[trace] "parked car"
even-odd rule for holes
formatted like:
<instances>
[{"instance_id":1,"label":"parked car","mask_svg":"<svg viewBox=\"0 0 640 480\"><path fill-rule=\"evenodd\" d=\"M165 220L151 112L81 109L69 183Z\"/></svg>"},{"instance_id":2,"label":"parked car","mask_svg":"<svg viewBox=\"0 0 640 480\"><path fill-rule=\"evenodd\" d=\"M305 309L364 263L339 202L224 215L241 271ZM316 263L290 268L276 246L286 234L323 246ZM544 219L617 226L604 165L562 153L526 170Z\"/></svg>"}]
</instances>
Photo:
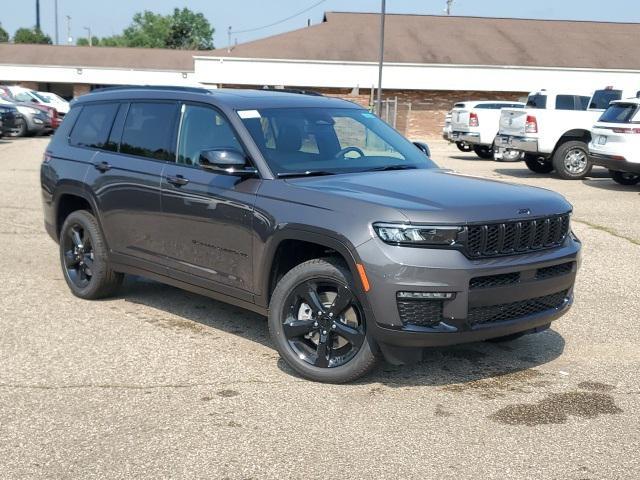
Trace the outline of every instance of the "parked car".
<instances>
[{"instance_id":1,"label":"parked car","mask_svg":"<svg viewBox=\"0 0 640 480\"><path fill-rule=\"evenodd\" d=\"M525 104L518 102L486 101L469 101L456 104L452 110L451 131L451 140L457 142L462 142L472 148L477 156L483 159L494 159L494 141L499 129L500 112L502 108L524 108ZM505 153L498 158L503 161L519 160L520 154Z\"/></svg>"},{"instance_id":2,"label":"parked car","mask_svg":"<svg viewBox=\"0 0 640 480\"><path fill-rule=\"evenodd\" d=\"M592 164L589 158L588 145L591 140L591 128L610 103L628 94L624 90L608 87L594 92L586 103L585 96L573 93L542 90L530 93L526 109L504 109L501 114L499 134L496 138L496 145L501 148L525 152L525 162L528 168L537 173L549 173L555 170L560 177L566 179L582 179L590 173Z\"/></svg>"},{"instance_id":3,"label":"parked car","mask_svg":"<svg viewBox=\"0 0 640 480\"><path fill-rule=\"evenodd\" d=\"M445 118L442 134L443 139L447 141L451 142L450 138L451 130L451 111L450 111L446 113Z\"/></svg>"},{"instance_id":4,"label":"parked car","mask_svg":"<svg viewBox=\"0 0 640 480\"><path fill-rule=\"evenodd\" d=\"M69 109L69 102L58 95L52 92L46 92L40 91L38 92L34 92L37 96L41 98L50 106L54 107L57 111L60 117L64 117L68 113Z\"/></svg>"},{"instance_id":5,"label":"parked car","mask_svg":"<svg viewBox=\"0 0 640 480\"><path fill-rule=\"evenodd\" d=\"M614 181L623 185L637 185L640 181L640 99L634 98L612 102L609 107L600 118L593 128L591 134L592 139L589 148L593 164L602 166L608 169Z\"/></svg>"},{"instance_id":6,"label":"parked car","mask_svg":"<svg viewBox=\"0 0 640 480\"><path fill-rule=\"evenodd\" d=\"M7 105L14 106L23 117L23 122L20 122L14 134L17 136L38 135L44 134L52 131L51 120L50 114L45 110L37 107L39 105L30 104L26 104L22 102L16 102L12 99L0 93L0 106Z\"/></svg>"},{"instance_id":7,"label":"parked car","mask_svg":"<svg viewBox=\"0 0 640 480\"><path fill-rule=\"evenodd\" d=\"M82 299L94 299L112 295L127 273L145 276L267 315L272 341L287 365L306 378L327 382L347 382L372 369L379 354L396 364L421 358L423 347L496 339L505 340L543 330L570 308L581 246L570 229L571 205L560 195L546 190L463 176L436 167L424 145L414 145L373 114L353 103L323 96L267 91L148 87L97 91L78 98L47 148L41 170L45 228L58 244L62 271L71 292Z\"/></svg>"},{"instance_id":8,"label":"parked car","mask_svg":"<svg viewBox=\"0 0 640 480\"><path fill-rule=\"evenodd\" d=\"M2 127L0 132L1 136L9 136L16 135L22 128L24 121L22 114L18 110L16 106L9 104L0 103L0 119L2 123Z\"/></svg>"}]
</instances>

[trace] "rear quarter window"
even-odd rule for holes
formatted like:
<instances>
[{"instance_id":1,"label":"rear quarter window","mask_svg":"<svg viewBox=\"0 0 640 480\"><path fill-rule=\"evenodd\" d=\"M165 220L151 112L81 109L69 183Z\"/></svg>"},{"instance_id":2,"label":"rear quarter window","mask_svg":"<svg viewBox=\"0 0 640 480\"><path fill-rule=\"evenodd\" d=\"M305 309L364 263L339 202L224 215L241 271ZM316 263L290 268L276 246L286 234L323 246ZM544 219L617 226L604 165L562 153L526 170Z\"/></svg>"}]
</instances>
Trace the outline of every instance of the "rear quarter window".
<instances>
[{"instance_id":1,"label":"rear quarter window","mask_svg":"<svg viewBox=\"0 0 640 480\"><path fill-rule=\"evenodd\" d=\"M576 110L575 98L574 95L557 95L556 98L555 108L558 110Z\"/></svg>"},{"instance_id":2,"label":"rear quarter window","mask_svg":"<svg viewBox=\"0 0 640 480\"><path fill-rule=\"evenodd\" d=\"M109 136L112 124L118 107L118 103L102 103L98 104L88 104L83 106L79 114L72 131L69 140L71 145L77 146L97 148L104 148Z\"/></svg>"}]
</instances>

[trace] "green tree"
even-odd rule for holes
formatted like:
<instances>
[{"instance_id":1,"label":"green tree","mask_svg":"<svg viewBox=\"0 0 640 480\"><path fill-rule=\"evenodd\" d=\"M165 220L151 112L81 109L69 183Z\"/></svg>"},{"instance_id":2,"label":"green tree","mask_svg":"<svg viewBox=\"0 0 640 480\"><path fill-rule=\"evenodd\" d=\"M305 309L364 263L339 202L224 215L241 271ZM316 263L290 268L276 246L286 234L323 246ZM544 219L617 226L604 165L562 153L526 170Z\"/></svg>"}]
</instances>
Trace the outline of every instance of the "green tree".
<instances>
[{"instance_id":1,"label":"green tree","mask_svg":"<svg viewBox=\"0 0 640 480\"><path fill-rule=\"evenodd\" d=\"M145 11L134 15L132 24L124 30L123 35L127 47L162 48L166 48L171 29L169 17L154 13L150 11Z\"/></svg>"},{"instance_id":2,"label":"green tree","mask_svg":"<svg viewBox=\"0 0 640 480\"><path fill-rule=\"evenodd\" d=\"M0 26L0 43L5 43L9 41L9 36L7 31L5 30Z\"/></svg>"},{"instance_id":3,"label":"green tree","mask_svg":"<svg viewBox=\"0 0 640 480\"><path fill-rule=\"evenodd\" d=\"M27 28L19 28L14 35L14 42L17 43L42 44L52 44L52 41L50 37L42 32L40 29L35 28L31 29Z\"/></svg>"},{"instance_id":4,"label":"green tree","mask_svg":"<svg viewBox=\"0 0 640 480\"><path fill-rule=\"evenodd\" d=\"M214 29L203 14L193 12L187 8L180 9L175 8L173 14L170 18L170 33L166 43L167 48L180 49L201 50L214 49L213 38Z\"/></svg>"},{"instance_id":5,"label":"green tree","mask_svg":"<svg viewBox=\"0 0 640 480\"><path fill-rule=\"evenodd\" d=\"M76 44L78 46L89 46L89 42L87 37L81 37L77 39ZM92 46L100 46L101 44L101 40L96 36L92 36Z\"/></svg>"},{"instance_id":6,"label":"green tree","mask_svg":"<svg viewBox=\"0 0 640 480\"><path fill-rule=\"evenodd\" d=\"M100 41L100 46L113 47L124 47L128 46L125 40L122 35L114 35L109 37L103 37Z\"/></svg>"}]
</instances>

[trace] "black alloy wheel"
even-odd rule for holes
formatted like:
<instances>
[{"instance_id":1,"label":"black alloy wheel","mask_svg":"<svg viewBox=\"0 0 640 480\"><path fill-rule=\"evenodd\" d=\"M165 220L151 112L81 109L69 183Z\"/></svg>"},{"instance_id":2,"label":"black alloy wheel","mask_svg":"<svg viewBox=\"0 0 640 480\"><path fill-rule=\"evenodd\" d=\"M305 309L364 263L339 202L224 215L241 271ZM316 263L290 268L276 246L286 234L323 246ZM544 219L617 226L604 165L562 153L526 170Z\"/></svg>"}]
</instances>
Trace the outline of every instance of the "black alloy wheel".
<instances>
[{"instance_id":1,"label":"black alloy wheel","mask_svg":"<svg viewBox=\"0 0 640 480\"><path fill-rule=\"evenodd\" d=\"M344 365L355 356L365 340L364 323L360 320L363 316L354 296L348 287L328 278L306 280L295 288L287 298L287 309L283 323L284 334L290 346L303 361L320 368L332 368Z\"/></svg>"},{"instance_id":2,"label":"black alloy wheel","mask_svg":"<svg viewBox=\"0 0 640 480\"><path fill-rule=\"evenodd\" d=\"M67 276L71 282L80 289L86 288L89 284L93 276L94 260L94 254L90 235L82 225L78 223L74 223L66 231L64 236L61 240L64 254L64 264Z\"/></svg>"},{"instance_id":3,"label":"black alloy wheel","mask_svg":"<svg viewBox=\"0 0 640 480\"><path fill-rule=\"evenodd\" d=\"M304 377L316 381L332 383L342 383L354 380L364 375L374 367L377 361L377 347L367 334L365 314L355 290L353 278L349 270L340 259L331 257L310 260L295 267L284 275L277 285L271 298L268 319L271 336L280 355L291 368Z\"/></svg>"}]
</instances>

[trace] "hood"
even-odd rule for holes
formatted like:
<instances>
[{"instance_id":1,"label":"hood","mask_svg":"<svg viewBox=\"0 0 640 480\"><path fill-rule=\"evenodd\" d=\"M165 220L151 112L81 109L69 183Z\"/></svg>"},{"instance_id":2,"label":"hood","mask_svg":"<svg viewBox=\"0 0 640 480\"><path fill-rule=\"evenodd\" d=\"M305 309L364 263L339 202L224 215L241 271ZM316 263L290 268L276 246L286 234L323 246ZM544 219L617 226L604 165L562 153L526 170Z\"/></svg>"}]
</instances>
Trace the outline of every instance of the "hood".
<instances>
[{"instance_id":1,"label":"hood","mask_svg":"<svg viewBox=\"0 0 640 480\"><path fill-rule=\"evenodd\" d=\"M289 179L287 183L298 188L324 193L333 197L342 197L398 210L413 223L433 223L456 224L513 220L565 213L571 210L571 206L561 195L548 190L473 177L439 169L422 169L398 171L357 173L332 176ZM341 202L347 210L350 206L348 202ZM399 219L381 219L380 221L398 221Z\"/></svg>"}]
</instances>

